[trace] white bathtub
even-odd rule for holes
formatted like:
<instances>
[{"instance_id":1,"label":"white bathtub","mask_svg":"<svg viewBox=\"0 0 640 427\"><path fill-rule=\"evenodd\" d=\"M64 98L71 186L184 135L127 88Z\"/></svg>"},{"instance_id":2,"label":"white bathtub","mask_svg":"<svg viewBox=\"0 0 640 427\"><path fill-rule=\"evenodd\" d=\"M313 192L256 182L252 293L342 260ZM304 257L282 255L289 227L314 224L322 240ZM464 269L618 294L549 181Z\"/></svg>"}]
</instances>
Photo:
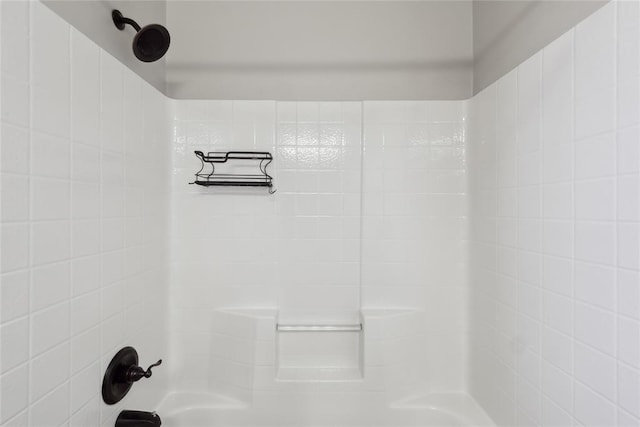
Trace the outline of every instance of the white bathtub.
<instances>
[{"instance_id":1,"label":"white bathtub","mask_svg":"<svg viewBox=\"0 0 640 427\"><path fill-rule=\"evenodd\" d=\"M386 398L385 393L317 392L310 391L294 393L258 393L251 404L245 403L209 393L173 393L167 396L157 409L165 427L197 427L201 426L216 427L309 427L313 426L404 427L414 426L431 427L494 426L494 424L476 403L466 394L439 394L416 396L390 405L385 402Z\"/></svg>"}]
</instances>

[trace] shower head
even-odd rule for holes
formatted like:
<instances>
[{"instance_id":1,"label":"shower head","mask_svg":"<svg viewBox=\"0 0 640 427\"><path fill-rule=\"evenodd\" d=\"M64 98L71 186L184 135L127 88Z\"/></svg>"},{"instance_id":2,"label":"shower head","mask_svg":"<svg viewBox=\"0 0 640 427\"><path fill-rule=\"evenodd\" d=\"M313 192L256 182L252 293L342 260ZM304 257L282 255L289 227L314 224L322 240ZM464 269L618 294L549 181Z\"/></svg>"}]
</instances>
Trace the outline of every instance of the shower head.
<instances>
[{"instance_id":1,"label":"shower head","mask_svg":"<svg viewBox=\"0 0 640 427\"><path fill-rule=\"evenodd\" d=\"M170 44L170 36L168 31L164 26L157 24L151 24L141 28L136 22L129 18L124 17L119 10L112 10L112 18L115 25L119 30L124 30L126 24L131 25L137 32L134 38L132 47L135 56L140 60L144 62L153 62L158 60L164 56L168 49Z\"/></svg>"}]
</instances>

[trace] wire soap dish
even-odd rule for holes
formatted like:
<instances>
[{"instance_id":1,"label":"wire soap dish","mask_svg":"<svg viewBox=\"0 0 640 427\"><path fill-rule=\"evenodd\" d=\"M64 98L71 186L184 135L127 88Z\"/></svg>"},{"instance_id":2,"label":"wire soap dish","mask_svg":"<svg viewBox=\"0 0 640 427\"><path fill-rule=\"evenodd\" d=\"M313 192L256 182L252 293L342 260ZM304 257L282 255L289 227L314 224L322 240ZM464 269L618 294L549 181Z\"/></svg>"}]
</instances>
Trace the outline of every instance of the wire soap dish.
<instances>
[{"instance_id":1,"label":"wire soap dish","mask_svg":"<svg viewBox=\"0 0 640 427\"><path fill-rule=\"evenodd\" d=\"M194 151L195 155L201 160L201 169L195 174L196 180L190 183L205 186L230 186L253 187L267 187L270 194L276 193L273 189L273 179L267 172L267 166L274 160L270 152L231 151L227 152L209 152L205 154L201 151ZM255 173L257 168L260 173Z\"/></svg>"}]
</instances>

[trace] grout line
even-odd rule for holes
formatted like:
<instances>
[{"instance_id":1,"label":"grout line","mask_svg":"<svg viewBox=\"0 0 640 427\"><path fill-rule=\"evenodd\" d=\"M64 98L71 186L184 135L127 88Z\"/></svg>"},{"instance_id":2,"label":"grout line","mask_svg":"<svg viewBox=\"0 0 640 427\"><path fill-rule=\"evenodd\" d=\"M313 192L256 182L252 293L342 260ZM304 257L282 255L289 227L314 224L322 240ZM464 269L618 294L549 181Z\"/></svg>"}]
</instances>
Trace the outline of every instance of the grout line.
<instances>
[{"instance_id":1,"label":"grout line","mask_svg":"<svg viewBox=\"0 0 640 427\"><path fill-rule=\"evenodd\" d=\"M575 338L576 334L576 246L577 242L576 233L576 33L575 29L571 31L571 151L571 217L573 225L572 230L573 239L571 247L571 298L572 302L571 325L571 370L570 374L571 378L571 418L576 422L575 414L576 410L575 360L576 346Z\"/></svg>"},{"instance_id":2,"label":"grout line","mask_svg":"<svg viewBox=\"0 0 640 427\"><path fill-rule=\"evenodd\" d=\"M33 149L32 145L33 121L33 91L32 89L33 77L32 43L34 38L33 15L35 12L32 2L28 2L27 6L28 36L27 48L28 68L28 79L27 92L28 106L27 110L29 115L28 120L27 140L28 148L28 158L27 171L30 176L27 179L28 217L30 222L33 215L32 210L31 195L31 177L32 169L31 160ZM32 406L32 378L31 361L33 357L34 346L33 341L33 322L32 309L33 305L32 263L33 253L31 229L30 223L27 230L29 243L27 253L28 255L27 272L28 288L28 316L29 314L28 327L29 334L28 341L28 351L29 359L27 362L27 404L26 408L28 425L32 425L31 404Z\"/></svg>"},{"instance_id":3,"label":"grout line","mask_svg":"<svg viewBox=\"0 0 640 427\"><path fill-rule=\"evenodd\" d=\"M614 170L613 177L615 188L613 192L613 216L615 223L614 242L614 246L613 250L614 254L614 271L613 302L615 315L614 318L614 335L613 339L614 343L613 354L615 365L613 399L614 405L616 409L614 416L614 421L618 426L619 418L619 398L618 393L619 389L618 378L619 378L620 362L618 358L619 332L618 301L618 278L619 256L618 250L620 226L618 219L619 183L618 175L618 137L619 133L618 126L618 62L619 58L618 51L619 42L618 37L618 2L614 2L612 6L613 10L613 51L614 58L613 65L614 87L613 89L615 102L613 106L614 111L613 120L615 132L613 140L614 164Z\"/></svg>"},{"instance_id":4,"label":"grout line","mask_svg":"<svg viewBox=\"0 0 640 427\"><path fill-rule=\"evenodd\" d=\"M363 265L364 260L363 255L364 229L364 200L365 196L364 177L366 140L365 137L365 104L363 100L360 103L360 217L359 256L359 311L361 312L363 308L363 274L364 270Z\"/></svg>"}]
</instances>

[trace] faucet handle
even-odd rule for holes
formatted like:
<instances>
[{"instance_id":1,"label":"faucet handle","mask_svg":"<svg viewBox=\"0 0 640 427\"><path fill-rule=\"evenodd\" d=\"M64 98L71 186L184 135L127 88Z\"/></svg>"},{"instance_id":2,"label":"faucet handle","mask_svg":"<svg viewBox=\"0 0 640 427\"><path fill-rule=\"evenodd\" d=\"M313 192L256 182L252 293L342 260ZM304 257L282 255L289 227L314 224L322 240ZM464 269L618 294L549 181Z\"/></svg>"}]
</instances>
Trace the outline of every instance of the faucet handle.
<instances>
[{"instance_id":1,"label":"faucet handle","mask_svg":"<svg viewBox=\"0 0 640 427\"><path fill-rule=\"evenodd\" d=\"M137 381L143 378L148 378L152 376L151 368L158 367L162 362L162 358L155 363L149 366L146 371L139 366L131 366L128 370L126 374L126 382L132 383Z\"/></svg>"},{"instance_id":2,"label":"faucet handle","mask_svg":"<svg viewBox=\"0 0 640 427\"><path fill-rule=\"evenodd\" d=\"M151 369L158 366L162 364L162 358L155 363L149 366L145 372L144 373L144 377L147 378L151 377L152 376L152 372Z\"/></svg>"}]
</instances>

